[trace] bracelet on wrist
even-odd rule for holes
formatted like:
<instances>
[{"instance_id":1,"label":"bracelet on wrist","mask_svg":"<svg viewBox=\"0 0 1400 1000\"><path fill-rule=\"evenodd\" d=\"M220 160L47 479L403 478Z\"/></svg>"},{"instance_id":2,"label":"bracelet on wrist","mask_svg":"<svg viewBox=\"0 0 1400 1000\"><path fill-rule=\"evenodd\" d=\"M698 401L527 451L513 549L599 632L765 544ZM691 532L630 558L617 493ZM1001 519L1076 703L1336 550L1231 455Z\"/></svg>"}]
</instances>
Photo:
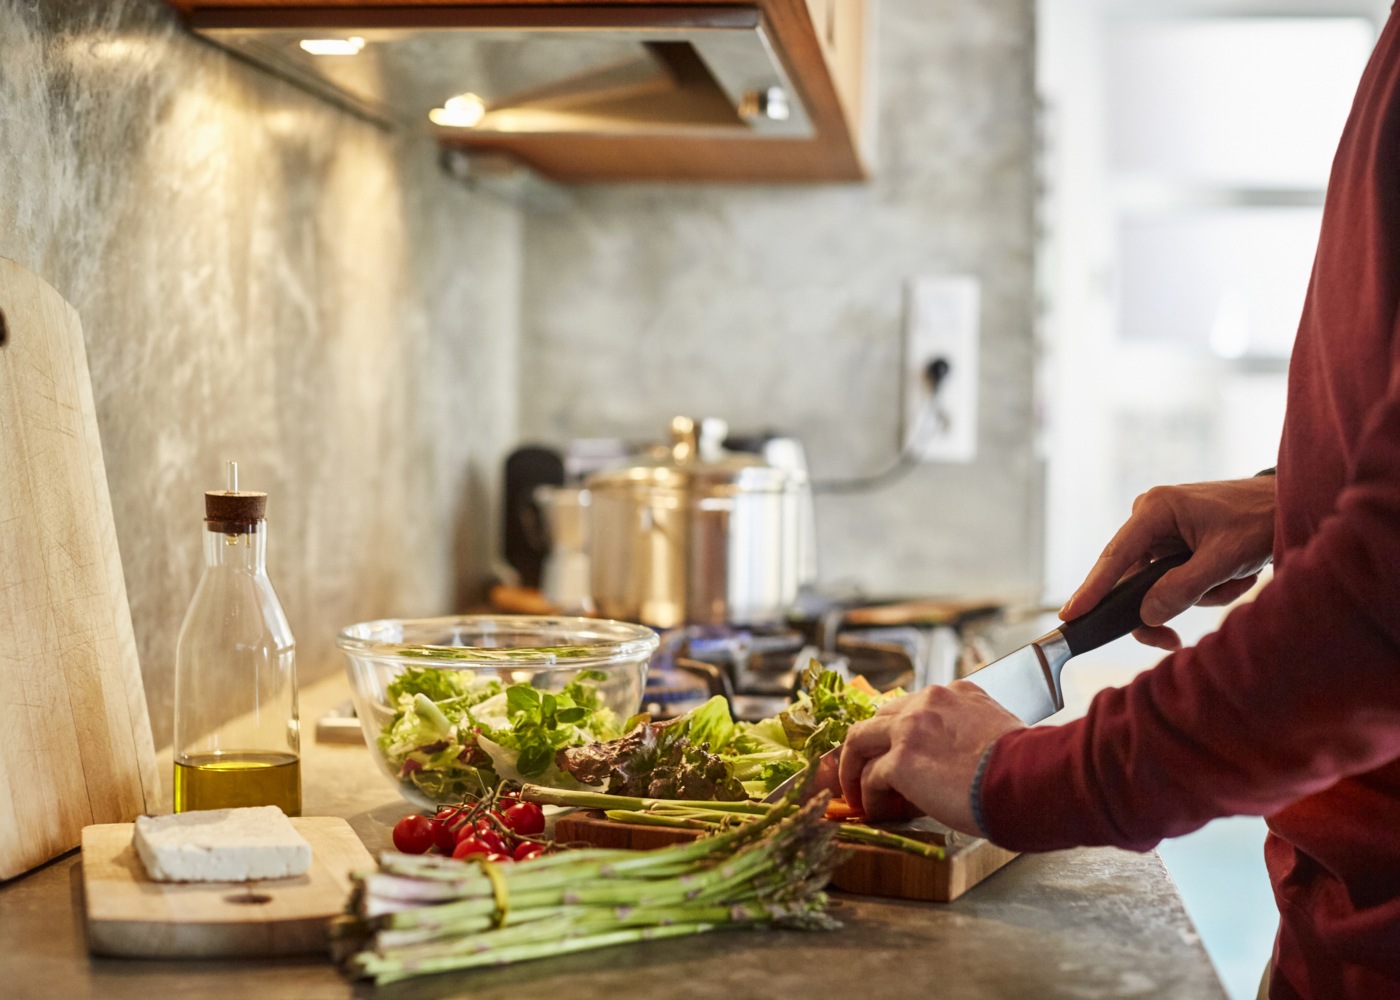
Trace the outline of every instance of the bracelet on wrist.
<instances>
[{"instance_id":1,"label":"bracelet on wrist","mask_svg":"<svg viewBox=\"0 0 1400 1000\"><path fill-rule=\"evenodd\" d=\"M995 739L983 752L976 769L970 791L970 804L972 817L979 835L989 840L981 806L981 790L984 772L996 743Z\"/></svg>"}]
</instances>

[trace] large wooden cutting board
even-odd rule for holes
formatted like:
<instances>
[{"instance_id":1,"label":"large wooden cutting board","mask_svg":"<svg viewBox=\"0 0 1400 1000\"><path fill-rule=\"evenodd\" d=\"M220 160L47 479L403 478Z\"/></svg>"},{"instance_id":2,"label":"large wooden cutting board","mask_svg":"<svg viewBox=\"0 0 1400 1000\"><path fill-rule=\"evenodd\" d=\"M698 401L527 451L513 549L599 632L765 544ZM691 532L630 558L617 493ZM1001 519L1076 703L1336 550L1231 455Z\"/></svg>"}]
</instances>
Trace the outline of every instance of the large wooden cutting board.
<instances>
[{"instance_id":1,"label":"large wooden cutting board","mask_svg":"<svg viewBox=\"0 0 1400 1000\"><path fill-rule=\"evenodd\" d=\"M887 848L848 843L841 845L850 851L850 857L833 872L831 887L856 894L938 902L951 902L1018 856L985 840L953 833L945 838L933 838L945 843L946 855L943 859L926 858ZM580 843L599 847L646 850L695 839L699 831L615 822L597 813L575 812L556 819L553 834L559 843Z\"/></svg>"},{"instance_id":2,"label":"large wooden cutting board","mask_svg":"<svg viewBox=\"0 0 1400 1000\"><path fill-rule=\"evenodd\" d=\"M328 919L344 911L351 887L350 872L373 868L373 859L345 820L327 817L293 817L291 822L312 846L312 864L305 876L249 883L163 883L150 880L132 844L133 824L94 825L82 831L82 865L89 951L100 955L154 958L262 957L326 953Z\"/></svg>"},{"instance_id":3,"label":"large wooden cutting board","mask_svg":"<svg viewBox=\"0 0 1400 1000\"><path fill-rule=\"evenodd\" d=\"M155 757L118 549L81 328L77 314L53 288L12 261L0 257L0 568L0 855L0 880L12 877L77 846L84 825L126 820L155 808L160 799Z\"/></svg>"}]
</instances>

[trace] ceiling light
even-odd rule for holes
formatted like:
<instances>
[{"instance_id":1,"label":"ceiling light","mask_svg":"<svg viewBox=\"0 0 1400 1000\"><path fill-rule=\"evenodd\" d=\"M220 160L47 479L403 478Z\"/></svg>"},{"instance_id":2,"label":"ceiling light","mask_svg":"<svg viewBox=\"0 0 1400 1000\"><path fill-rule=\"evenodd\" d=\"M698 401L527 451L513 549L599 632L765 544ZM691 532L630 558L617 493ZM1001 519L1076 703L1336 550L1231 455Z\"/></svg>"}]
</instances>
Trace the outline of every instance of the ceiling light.
<instances>
[{"instance_id":1,"label":"ceiling light","mask_svg":"<svg viewBox=\"0 0 1400 1000\"><path fill-rule=\"evenodd\" d=\"M340 39L334 38L310 39L304 39L300 41L300 48L313 55L322 56L348 56L357 54L364 48L365 42L360 36Z\"/></svg>"},{"instance_id":2,"label":"ceiling light","mask_svg":"<svg viewBox=\"0 0 1400 1000\"><path fill-rule=\"evenodd\" d=\"M472 93L466 93L451 98L445 102L443 107L432 109L429 113L430 120L436 125L457 128L470 128L480 123L486 113L486 106L481 97Z\"/></svg>"}]
</instances>

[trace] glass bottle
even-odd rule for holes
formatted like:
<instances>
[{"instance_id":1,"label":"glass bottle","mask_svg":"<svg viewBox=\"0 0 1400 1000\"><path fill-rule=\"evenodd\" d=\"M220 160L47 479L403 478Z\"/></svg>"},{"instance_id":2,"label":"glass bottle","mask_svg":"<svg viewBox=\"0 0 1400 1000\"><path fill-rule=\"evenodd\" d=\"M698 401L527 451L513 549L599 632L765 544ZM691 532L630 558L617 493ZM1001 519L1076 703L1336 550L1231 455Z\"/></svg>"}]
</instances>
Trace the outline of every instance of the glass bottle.
<instances>
[{"instance_id":1,"label":"glass bottle","mask_svg":"<svg viewBox=\"0 0 1400 1000\"><path fill-rule=\"evenodd\" d=\"M174 811L277 805L289 816L301 815L301 792L295 647L289 624L266 572L266 493L238 491L236 463L230 462L227 490L207 492L204 540L205 568L178 635L176 655L174 742Z\"/></svg>"}]
</instances>

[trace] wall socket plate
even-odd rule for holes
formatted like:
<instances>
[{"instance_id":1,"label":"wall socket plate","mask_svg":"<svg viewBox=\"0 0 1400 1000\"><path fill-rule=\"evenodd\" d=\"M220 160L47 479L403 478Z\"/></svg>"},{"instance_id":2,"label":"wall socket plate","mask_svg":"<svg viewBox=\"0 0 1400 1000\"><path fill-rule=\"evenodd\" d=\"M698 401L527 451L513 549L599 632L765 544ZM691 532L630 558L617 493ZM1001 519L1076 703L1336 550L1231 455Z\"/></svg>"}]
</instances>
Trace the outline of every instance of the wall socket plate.
<instances>
[{"instance_id":1,"label":"wall socket plate","mask_svg":"<svg viewBox=\"0 0 1400 1000\"><path fill-rule=\"evenodd\" d=\"M916 437L915 452L921 462L971 462L976 454L979 361L980 281L969 275L924 276L909 280L906 294L905 343L902 382L904 404L900 445L907 446ZM930 378L931 367L941 358L947 369L940 379Z\"/></svg>"}]
</instances>

